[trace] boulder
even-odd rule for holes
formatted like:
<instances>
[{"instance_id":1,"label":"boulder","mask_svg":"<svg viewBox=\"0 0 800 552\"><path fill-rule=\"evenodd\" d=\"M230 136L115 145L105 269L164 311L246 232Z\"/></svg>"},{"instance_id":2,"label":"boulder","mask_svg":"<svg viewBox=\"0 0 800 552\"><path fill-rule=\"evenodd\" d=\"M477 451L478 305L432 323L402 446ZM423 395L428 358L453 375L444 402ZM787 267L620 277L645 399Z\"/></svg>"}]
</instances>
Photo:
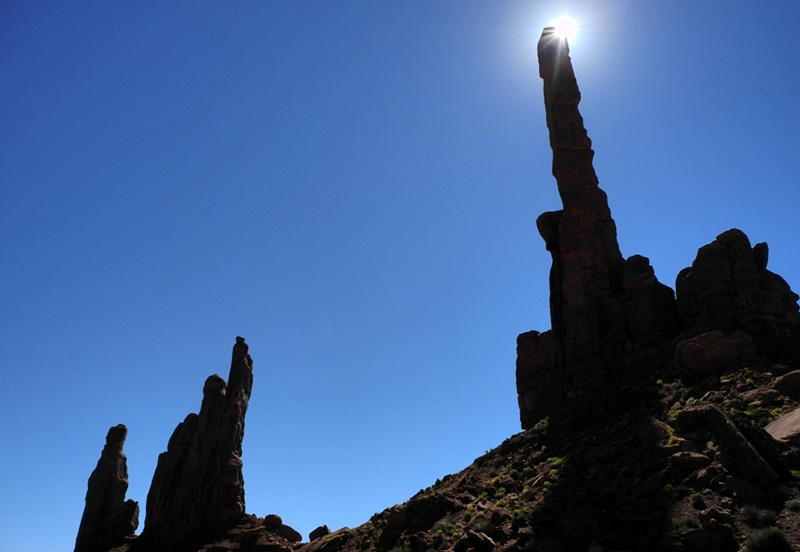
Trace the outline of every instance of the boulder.
<instances>
[{"instance_id":1,"label":"boulder","mask_svg":"<svg viewBox=\"0 0 800 552\"><path fill-rule=\"evenodd\" d=\"M749 360L754 352L752 340L749 335L742 331L737 331L726 337L722 332L714 330L679 342L675 350L675 366L682 373L690 378L701 379L711 376L715 376L739 368Z\"/></svg>"},{"instance_id":2,"label":"boulder","mask_svg":"<svg viewBox=\"0 0 800 552\"><path fill-rule=\"evenodd\" d=\"M793 399L796 399L800 398L800 370L794 370L777 378L771 385L772 388L778 391L782 394Z\"/></svg>"},{"instance_id":3,"label":"boulder","mask_svg":"<svg viewBox=\"0 0 800 552\"><path fill-rule=\"evenodd\" d=\"M782 415L766 426L765 430L776 440L796 446L800 446L800 407Z\"/></svg>"},{"instance_id":4,"label":"boulder","mask_svg":"<svg viewBox=\"0 0 800 552\"><path fill-rule=\"evenodd\" d=\"M706 467L711 464L711 459L707 456L701 453L685 451L681 451L673 454L670 458L673 464L688 472L692 472Z\"/></svg>"},{"instance_id":5,"label":"boulder","mask_svg":"<svg viewBox=\"0 0 800 552\"><path fill-rule=\"evenodd\" d=\"M311 540L308 544L303 545L297 552L337 552L349 541L352 536L350 529L346 527Z\"/></svg>"},{"instance_id":6,"label":"boulder","mask_svg":"<svg viewBox=\"0 0 800 552\"><path fill-rule=\"evenodd\" d=\"M778 390L767 388L756 388L741 394L740 399L744 404L772 405L782 401L783 395Z\"/></svg>"},{"instance_id":7,"label":"boulder","mask_svg":"<svg viewBox=\"0 0 800 552\"><path fill-rule=\"evenodd\" d=\"M323 537L331 533L331 532L327 525L322 525L311 531L309 535L309 541L313 541Z\"/></svg>"},{"instance_id":8,"label":"boulder","mask_svg":"<svg viewBox=\"0 0 800 552\"><path fill-rule=\"evenodd\" d=\"M278 530L278 534L282 537L291 542L298 543L302 541L302 535L292 527L285 524L282 524Z\"/></svg>"},{"instance_id":9,"label":"boulder","mask_svg":"<svg viewBox=\"0 0 800 552\"><path fill-rule=\"evenodd\" d=\"M269 514L263 519L262 525L272 532L277 532L283 523L282 518L275 514Z\"/></svg>"},{"instance_id":10,"label":"boulder","mask_svg":"<svg viewBox=\"0 0 800 552\"><path fill-rule=\"evenodd\" d=\"M648 445L655 444L668 437L673 430L669 425L652 416L647 416L639 422L638 431L639 438L643 443Z\"/></svg>"}]
</instances>

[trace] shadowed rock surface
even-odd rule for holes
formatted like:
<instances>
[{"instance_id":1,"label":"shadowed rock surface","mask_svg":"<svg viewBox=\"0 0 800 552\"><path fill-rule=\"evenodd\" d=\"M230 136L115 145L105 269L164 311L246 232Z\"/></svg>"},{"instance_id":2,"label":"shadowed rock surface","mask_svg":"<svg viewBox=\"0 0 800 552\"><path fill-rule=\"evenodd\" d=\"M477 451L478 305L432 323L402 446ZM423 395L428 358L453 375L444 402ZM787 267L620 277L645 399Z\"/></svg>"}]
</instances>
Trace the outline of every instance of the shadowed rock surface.
<instances>
[{"instance_id":1,"label":"shadowed rock surface","mask_svg":"<svg viewBox=\"0 0 800 552\"><path fill-rule=\"evenodd\" d=\"M677 303L684 335L691 337L711 331L718 331L728 335L738 331L747 333L752 339L759 351L768 358L800 362L800 315L798 311L798 295L793 292L783 278L767 269L768 245L762 242L753 247L745 234L737 229L731 229L719 235L713 242L700 248L692 266L681 271L676 280Z\"/></svg>"},{"instance_id":2,"label":"shadowed rock surface","mask_svg":"<svg viewBox=\"0 0 800 552\"><path fill-rule=\"evenodd\" d=\"M202 403L199 414L190 414L177 427L171 437L166 451L160 455L147 499L146 521L139 543L147 549L167 548L194 535L224 529L237 523L245 513L245 499L241 457L245 419L253 381L252 362L245 339L237 336L233 351L228 384L218 375L212 375L205 382Z\"/></svg>"},{"instance_id":3,"label":"shadowed rock surface","mask_svg":"<svg viewBox=\"0 0 800 552\"><path fill-rule=\"evenodd\" d=\"M676 335L677 323L674 295L671 289L658 282L647 258L637 255L624 261L617 242L616 228L605 193L600 187L592 162L594 155L578 106L581 98L570 59L567 42L551 28L545 28L538 44L539 72L543 82L545 110L553 158L552 170L563 206L562 210L542 214L537 220L537 227L552 257L552 265L549 277L551 329L541 334L535 331L520 335L517 344L517 387L521 426L527 429L566 402L581 404L573 399L598 391L601 387L617 380L627 366L626 352L661 344Z\"/></svg>"},{"instance_id":4,"label":"shadowed rock surface","mask_svg":"<svg viewBox=\"0 0 800 552\"><path fill-rule=\"evenodd\" d=\"M112 548L111 552L173 551L312 552L603 552L651 550L655 552L728 552L799 549L800 543L800 449L800 372L796 296L782 279L767 270L766 244L752 248L742 232L730 230L699 251L697 260L678 277L679 306L671 289L658 282L646 256L621 257L608 205L591 165L593 153L577 108L580 98L564 41L545 28L539 50L556 179L565 209L542 215L536 224L553 258L550 280L551 331L522 333L517 340L517 388L523 432L513 436L457 474L448 475L404 502L377 513L360 527L333 530L322 524L306 542L276 514L260 517L244 514L244 494L241 485L241 436L252 375L246 344L238 337L228 384L216 375L207 380L202 410L179 426L160 460L148 500L148 520L143 538Z\"/></svg>"},{"instance_id":5,"label":"shadowed rock surface","mask_svg":"<svg viewBox=\"0 0 800 552\"><path fill-rule=\"evenodd\" d=\"M84 552L103 551L121 542L127 537L133 535L138 526L139 504L132 500L124 500L128 487L128 476L126 458L123 447L127 434L127 426L120 424L109 429L106 439L106 443L96 467L89 479L85 507L76 540L75 552Z\"/></svg>"}]
</instances>

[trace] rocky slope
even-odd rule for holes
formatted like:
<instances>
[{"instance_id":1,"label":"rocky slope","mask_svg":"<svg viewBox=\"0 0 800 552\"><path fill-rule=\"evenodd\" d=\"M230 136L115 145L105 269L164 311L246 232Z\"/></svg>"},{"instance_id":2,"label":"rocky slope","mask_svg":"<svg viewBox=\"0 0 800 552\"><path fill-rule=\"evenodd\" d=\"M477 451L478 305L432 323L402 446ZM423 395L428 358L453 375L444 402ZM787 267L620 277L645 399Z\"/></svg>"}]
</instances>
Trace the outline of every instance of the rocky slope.
<instances>
[{"instance_id":1,"label":"rocky slope","mask_svg":"<svg viewBox=\"0 0 800 552\"><path fill-rule=\"evenodd\" d=\"M521 333L517 343L517 389L522 431L460 472L447 476L400 505L390 507L355 529L318 527L307 541L274 513L263 518L246 514L240 457L245 415L252 382L252 361L242 338L236 338L229 381L212 375L206 383L202 408L179 425L159 461L147 502L147 517L142 535L134 538L136 503L124 500L127 478L120 430L113 428L90 485L76 550L301 552L556 551L602 552L651 550L696 552L781 551L800 546L800 341L798 297L781 277L767 270L767 244L751 245L745 233L731 228L700 249L694 262L677 276L676 292L658 281L645 256L621 257L611 211L592 167L593 150L578 109L580 97L565 41L546 28L538 46L555 175L564 209L543 214L536 223L554 262L550 274L551 330Z\"/></svg>"},{"instance_id":2,"label":"rocky slope","mask_svg":"<svg viewBox=\"0 0 800 552\"><path fill-rule=\"evenodd\" d=\"M800 373L784 365L755 365L692 383L682 380L670 361L646 377L637 378L597 405L595 418L572 419L566 411L560 423L542 422L530 430L515 435L459 473L446 476L402 504L387 509L355 529L343 528L329 534L323 527L307 544L276 516L245 516L230 530L205 535L177 550L278 552L353 552L360 551L425 552L430 550L477 551L683 551L792 550L786 547L744 548L749 539L776 537L797 546L800 542L800 452L790 444L800 436L800 424L786 443L773 440L760 429L798 406Z\"/></svg>"}]
</instances>

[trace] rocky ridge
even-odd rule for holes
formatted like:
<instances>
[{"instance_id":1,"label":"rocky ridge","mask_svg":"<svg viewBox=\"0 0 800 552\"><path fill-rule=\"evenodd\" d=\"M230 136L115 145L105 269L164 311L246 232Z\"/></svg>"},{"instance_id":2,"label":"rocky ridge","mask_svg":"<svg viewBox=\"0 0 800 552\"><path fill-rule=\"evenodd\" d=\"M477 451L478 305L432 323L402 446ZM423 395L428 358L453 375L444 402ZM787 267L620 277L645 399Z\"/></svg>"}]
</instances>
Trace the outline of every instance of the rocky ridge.
<instances>
[{"instance_id":1,"label":"rocky ridge","mask_svg":"<svg viewBox=\"0 0 800 552\"><path fill-rule=\"evenodd\" d=\"M566 41L545 28L538 47L555 176L564 209L543 214L536 223L553 260L550 277L551 330L523 333L518 337L517 385L522 431L456 474L447 476L403 503L376 514L362 526L332 531L321 525L306 541L275 514L262 517L245 514L239 455L253 364L238 337L229 382L208 378L201 414L180 424L159 464L148 499L148 516L141 538L126 533L114 551L159 550L290 552L567 551L596 552L645 550L687 552L781 551L800 546L800 319L796 295L781 277L767 270L767 244L751 245L745 233L732 228L701 249L691 266L677 275L676 292L658 281L645 256L621 257L608 202L592 168L593 150L578 109L580 98ZM181 473L199 473L200 489L187 484ZM224 455L207 454L209 440L224 445ZM214 412L219 424L199 424L205 412ZM125 492L115 494L109 510L118 511ZM197 507L186 509L186 497L204 497ZM181 527L180 538L168 539L169 528Z\"/></svg>"}]
</instances>

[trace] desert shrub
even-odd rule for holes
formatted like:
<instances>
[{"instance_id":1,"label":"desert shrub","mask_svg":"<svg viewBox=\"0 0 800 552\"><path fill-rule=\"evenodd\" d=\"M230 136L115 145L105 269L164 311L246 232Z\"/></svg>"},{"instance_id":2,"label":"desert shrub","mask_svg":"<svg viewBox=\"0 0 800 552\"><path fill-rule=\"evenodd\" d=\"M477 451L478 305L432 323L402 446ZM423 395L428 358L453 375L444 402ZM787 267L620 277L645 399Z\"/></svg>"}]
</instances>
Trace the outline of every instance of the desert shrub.
<instances>
[{"instance_id":1,"label":"desert shrub","mask_svg":"<svg viewBox=\"0 0 800 552\"><path fill-rule=\"evenodd\" d=\"M760 531L747 537L745 541L745 550L748 552L792 552L793 549L784 532L774 526Z\"/></svg>"},{"instance_id":2,"label":"desert shrub","mask_svg":"<svg viewBox=\"0 0 800 552\"><path fill-rule=\"evenodd\" d=\"M759 523L763 526L770 526L775 525L778 521L778 516L775 511L769 510L760 510L758 518Z\"/></svg>"},{"instance_id":3,"label":"desert shrub","mask_svg":"<svg viewBox=\"0 0 800 552\"><path fill-rule=\"evenodd\" d=\"M747 505L741 508L740 513L745 523L752 527L761 527L774 525L778 521L778 517L776 513L770 510L761 510L751 505Z\"/></svg>"},{"instance_id":4,"label":"desert shrub","mask_svg":"<svg viewBox=\"0 0 800 552\"><path fill-rule=\"evenodd\" d=\"M561 467L564 462L564 458L562 457L551 457L547 459L547 463L550 469L557 469Z\"/></svg>"},{"instance_id":5,"label":"desert shrub","mask_svg":"<svg viewBox=\"0 0 800 552\"><path fill-rule=\"evenodd\" d=\"M790 510L796 512L800 511L800 500L796 499L793 499L786 502L785 507Z\"/></svg>"},{"instance_id":6,"label":"desert shrub","mask_svg":"<svg viewBox=\"0 0 800 552\"><path fill-rule=\"evenodd\" d=\"M691 505L695 509L700 510L705 509L706 505L703 495L699 493L694 493L689 497Z\"/></svg>"},{"instance_id":7,"label":"desert shrub","mask_svg":"<svg viewBox=\"0 0 800 552\"><path fill-rule=\"evenodd\" d=\"M457 532L458 527L454 524L443 521L439 521L433 526L432 531L435 534L443 534L447 535L454 536Z\"/></svg>"},{"instance_id":8,"label":"desert shrub","mask_svg":"<svg viewBox=\"0 0 800 552\"><path fill-rule=\"evenodd\" d=\"M481 516L476 518L469 524L468 528L475 532L484 532L489 524L488 520L485 517Z\"/></svg>"}]
</instances>

